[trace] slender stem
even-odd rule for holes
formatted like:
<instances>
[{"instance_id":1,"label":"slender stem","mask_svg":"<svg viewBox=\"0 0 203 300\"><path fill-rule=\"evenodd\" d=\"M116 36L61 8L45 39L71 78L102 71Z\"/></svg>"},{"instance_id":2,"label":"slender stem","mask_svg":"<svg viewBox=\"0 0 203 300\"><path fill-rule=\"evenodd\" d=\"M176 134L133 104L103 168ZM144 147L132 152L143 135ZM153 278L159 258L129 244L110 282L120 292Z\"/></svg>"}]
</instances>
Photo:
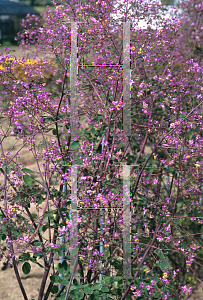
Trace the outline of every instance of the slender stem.
<instances>
[{"instance_id":1,"label":"slender stem","mask_svg":"<svg viewBox=\"0 0 203 300\"><path fill-rule=\"evenodd\" d=\"M47 300L51 291L52 288L54 284L53 282L50 282L44 297L43 300ZM54 275L58 275L59 274L57 270L56 274L55 272Z\"/></svg>"},{"instance_id":2,"label":"slender stem","mask_svg":"<svg viewBox=\"0 0 203 300\"><path fill-rule=\"evenodd\" d=\"M44 260L45 264L45 268L42 281L41 284L39 293L38 300L42 300L42 298L43 296L46 283L50 268L51 264L51 263L50 259L51 261L51 257L53 261L53 256L50 256L49 263L47 263L47 260ZM49 176L49 170L48 172L48 182L47 186L49 190L50 185ZM44 246L42 242L43 248L44 250Z\"/></svg>"},{"instance_id":3,"label":"slender stem","mask_svg":"<svg viewBox=\"0 0 203 300\"><path fill-rule=\"evenodd\" d=\"M16 277L22 293L25 300L28 300L25 290L23 285L18 271L17 264L15 259L15 255L12 259L13 260L13 264Z\"/></svg>"},{"instance_id":4,"label":"slender stem","mask_svg":"<svg viewBox=\"0 0 203 300\"><path fill-rule=\"evenodd\" d=\"M42 300L45 286L49 272L50 268L50 266L46 264L45 267L44 273L43 276L41 283L40 289L39 293L38 300Z\"/></svg>"},{"instance_id":5,"label":"slender stem","mask_svg":"<svg viewBox=\"0 0 203 300\"><path fill-rule=\"evenodd\" d=\"M7 202L6 187L7 180L6 171L6 167L3 168L4 176L4 209L7 210ZM5 156L3 147L2 142L0 137L1 150L3 157L5 160Z\"/></svg>"},{"instance_id":6,"label":"slender stem","mask_svg":"<svg viewBox=\"0 0 203 300\"><path fill-rule=\"evenodd\" d=\"M65 249L63 249L62 252L62 256L59 257L59 263L63 263L63 262L65 258ZM65 182L63 186L63 193L65 197L67 194L67 183ZM64 234L61 238L60 236L60 243L61 247L63 245L65 245L65 236ZM63 286L63 285L59 283L59 290L61 290ZM63 278L64 278L64 275L63 274L59 274L60 277ZM64 203L60 203L62 204L62 207L64 207ZM62 219L61 220L62 222Z\"/></svg>"},{"instance_id":7,"label":"slender stem","mask_svg":"<svg viewBox=\"0 0 203 300\"><path fill-rule=\"evenodd\" d=\"M49 299L48 298L54 283L52 282L50 282L50 283L45 294L44 299L45 300ZM54 230L52 242L55 244L56 242L57 232L57 228L54 228ZM54 256L52 251L51 251L49 259L49 269L53 261L53 256ZM56 222L58 225L59 221L59 216L57 213L56 218ZM57 270L56 274L53 275L58 275L59 273Z\"/></svg>"}]
</instances>

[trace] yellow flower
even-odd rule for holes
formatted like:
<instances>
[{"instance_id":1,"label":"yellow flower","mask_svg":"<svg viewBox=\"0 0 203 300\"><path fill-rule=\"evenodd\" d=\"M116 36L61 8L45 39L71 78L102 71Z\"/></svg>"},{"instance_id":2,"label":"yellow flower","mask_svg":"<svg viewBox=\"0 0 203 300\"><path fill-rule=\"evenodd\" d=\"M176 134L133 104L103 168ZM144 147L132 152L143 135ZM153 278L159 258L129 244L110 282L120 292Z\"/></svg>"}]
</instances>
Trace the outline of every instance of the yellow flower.
<instances>
[{"instance_id":1,"label":"yellow flower","mask_svg":"<svg viewBox=\"0 0 203 300\"><path fill-rule=\"evenodd\" d=\"M195 164L196 168L199 168L201 166L199 164Z\"/></svg>"},{"instance_id":2,"label":"yellow flower","mask_svg":"<svg viewBox=\"0 0 203 300\"><path fill-rule=\"evenodd\" d=\"M191 156L187 155L186 158L189 159L190 157Z\"/></svg>"},{"instance_id":3,"label":"yellow flower","mask_svg":"<svg viewBox=\"0 0 203 300\"><path fill-rule=\"evenodd\" d=\"M138 53L139 54L143 53L142 52L142 48L141 47Z\"/></svg>"},{"instance_id":4,"label":"yellow flower","mask_svg":"<svg viewBox=\"0 0 203 300\"><path fill-rule=\"evenodd\" d=\"M11 208L11 212L15 212L15 208Z\"/></svg>"},{"instance_id":5,"label":"yellow flower","mask_svg":"<svg viewBox=\"0 0 203 300\"><path fill-rule=\"evenodd\" d=\"M143 94L144 93L139 93L138 92L137 97L141 97Z\"/></svg>"},{"instance_id":6,"label":"yellow flower","mask_svg":"<svg viewBox=\"0 0 203 300\"><path fill-rule=\"evenodd\" d=\"M149 267L145 266L143 268L144 272L149 273L150 271Z\"/></svg>"}]
</instances>

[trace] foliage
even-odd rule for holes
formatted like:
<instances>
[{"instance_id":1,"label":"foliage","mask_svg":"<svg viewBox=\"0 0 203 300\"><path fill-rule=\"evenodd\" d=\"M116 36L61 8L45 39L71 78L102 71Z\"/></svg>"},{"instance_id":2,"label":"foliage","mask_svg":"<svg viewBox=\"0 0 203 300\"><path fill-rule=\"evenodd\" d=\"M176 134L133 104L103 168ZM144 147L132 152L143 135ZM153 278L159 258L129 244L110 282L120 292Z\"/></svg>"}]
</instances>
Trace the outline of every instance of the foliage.
<instances>
[{"instance_id":1,"label":"foliage","mask_svg":"<svg viewBox=\"0 0 203 300\"><path fill-rule=\"evenodd\" d=\"M182 13L174 9L174 19L164 18L165 8L157 2L129 1L124 5L119 2L116 9L110 0L96 2L91 0L79 7L77 0L70 3L54 2L56 9L44 13L42 22L35 16L35 26L30 26L32 17L23 21L24 30L20 34L22 49L30 49L34 58L39 52L44 55L43 60L18 60L9 54L0 58L1 99L7 102L1 113L1 171L4 182L1 188L2 200L0 222L1 229L0 234L2 255L17 268L17 261L23 261L23 273L28 274L31 270L29 260L45 269L38 299L47 299L50 293L59 299L174 299L187 298L191 291L191 285L199 281L198 267L202 260L202 147L202 57L201 32L203 7L200 1L182 2ZM122 97L124 84L122 66L124 62L122 55L124 45L122 27L118 22L124 20L135 24L130 28L131 76L131 136L125 136L123 124L124 101ZM71 19L85 22L78 24L78 82L77 86L79 123L76 137L72 133L72 104L71 35ZM124 173L122 165L132 165L130 172L130 230L131 240L129 249L130 263L130 278L126 278L122 273L125 257L123 242L125 227L123 208L124 204L123 183ZM4 151L3 143L9 135L13 135L33 152L38 170L37 174L18 163L16 156L12 157ZM73 171L77 165L77 215L74 221L73 198L75 184ZM135 27L143 18L148 21L148 29ZM66 258L53 269L53 262L64 254ZM38 214L31 215L29 206L34 203ZM50 271L50 286L44 295L45 285ZM73 278L73 267L78 267L79 277ZM110 23L112 13L119 14L118 19ZM37 146L34 138L38 133L42 140ZM74 248L72 230L77 224ZM10 124L6 132L3 126L8 119ZM63 186L68 183L67 195L63 193ZM49 240L44 239L44 232L49 232ZM44 266L40 264L39 259L44 259ZM65 237L65 245L59 241ZM78 262L74 264L75 254ZM21 288L25 300L25 292Z\"/></svg>"}]
</instances>

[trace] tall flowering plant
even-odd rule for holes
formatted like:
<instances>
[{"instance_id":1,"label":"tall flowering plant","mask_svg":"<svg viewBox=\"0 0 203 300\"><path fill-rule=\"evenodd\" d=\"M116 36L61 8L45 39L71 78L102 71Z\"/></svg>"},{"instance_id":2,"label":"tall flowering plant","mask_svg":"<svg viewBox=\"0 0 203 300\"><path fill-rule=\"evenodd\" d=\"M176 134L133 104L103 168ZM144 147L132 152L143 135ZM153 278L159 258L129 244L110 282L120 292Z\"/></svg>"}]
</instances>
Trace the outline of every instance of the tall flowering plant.
<instances>
[{"instance_id":1,"label":"tall flowering plant","mask_svg":"<svg viewBox=\"0 0 203 300\"><path fill-rule=\"evenodd\" d=\"M15 75L16 59L11 58L10 52L0 58L1 97L7 104L1 110L1 195L0 233L1 243L1 257L13 265L24 299L28 297L18 273L18 261L23 262L23 271L26 275L31 271L30 260L45 269L37 300L48 299L51 295L56 299L177 299L187 299L192 289L192 284L201 282L198 270L202 260L202 144L202 52L201 48L202 4L196 0L191 3L183 2L180 9L174 9L173 17L167 18L165 8L155 1L127 1L124 5L118 1L116 8L112 0L83 3L74 0L67 3L54 1L55 11L49 9L41 18L29 16L23 23L24 29L19 35L23 49L31 49L30 58L35 59L39 53L44 55L43 61L25 67L25 77ZM123 126L124 103L123 98L123 37L122 25L131 21L130 33L131 85L131 135L126 137ZM78 100L78 130L76 135L72 135L71 120L71 50L73 37L70 22L77 22L78 72L77 88ZM24 167L17 159L23 147L28 147L36 162L37 172ZM130 267L128 279L122 272L126 260L123 235L126 219L130 224L130 238L128 248ZM131 166L129 179L130 189L128 207L130 215L124 218L124 166ZM6 152L4 146L9 135L13 135L24 146L12 157L10 151ZM74 178L77 182L77 213L74 221L72 196L75 190ZM34 204L39 215L32 216L30 208ZM52 74L51 80L46 80L43 69ZM73 251L73 225L76 230L74 234L77 247ZM139 28L139 22L144 19L148 28ZM40 136L42 141L37 145L36 138ZM47 291L45 285L49 277L50 281ZM65 244L60 242L60 237L65 237ZM33 17L36 25L30 26ZM67 183L67 193L62 188ZM112 19L112 14L117 15L118 19ZM57 264L64 253L63 261ZM40 264L39 259L43 260L44 265Z\"/></svg>"}]
</instances>

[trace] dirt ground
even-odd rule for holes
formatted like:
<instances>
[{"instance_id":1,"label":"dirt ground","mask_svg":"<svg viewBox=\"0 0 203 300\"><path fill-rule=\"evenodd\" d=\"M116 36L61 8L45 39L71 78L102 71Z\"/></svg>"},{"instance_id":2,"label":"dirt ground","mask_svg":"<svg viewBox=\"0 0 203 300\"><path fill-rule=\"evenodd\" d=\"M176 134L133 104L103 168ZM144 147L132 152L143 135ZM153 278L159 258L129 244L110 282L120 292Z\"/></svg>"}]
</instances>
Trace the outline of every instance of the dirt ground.
<instances>
[{"instance_id":1,"label":"dirt ground","mask_svg":"<svg viewBox=\"0 0 203 300\"><path fill-rule=\"evenodd\" d=\"M16 278L13 267L7 267L7 269L6 270L2 270L2 264L0 264L1 265L0 276L0 299L9 300L23 300L23 297ZM42 278L43 274L43 269L41 269L38 265L31 263L31 273L26 276L23 274L22 269L22 263L19 263L19 271L23 286L24 286L28 299L30 300L34 299L37 300L38 295ZM50 297L47 299L49 300L52 298ZM48 285L46 285L47 289Z\"/></svg>"},{"instance_id":2,"label":"dirt ground","mask_svg":"<svg viewBox=\"0 0 203 300\"><path fill-rule=\"evenodd\" d=\"M5 270L2 270L3 265L0 261L0 300L24 300L16 278L13 267L8 266ZM30 262L31 266L31 272L26 277L22 271L22 263L19 263L18 267L19 267L20 276L29 300L33 299L37 300L41 282L43 274L43 269L37 265ZM36 165L35 160L32 154L28 149L24 148L20 153L19 163L25 165L23 166L27 168L37 172L38 170ZM203 300L203 283L201 283L190 298L190 300ZM4 147L4 151L6 152L14 145L15 139L14 137L9 137L3 145ZM21 58L23 57L23 54L18 47L10 47L10 49L15 50L15 56ZM16 153L19 146L20 148L20 143L18 143L11 152L11 156ZM0 46L0 54L5 53L4 49ZM31 206L31 213L36 212L34 206ZM3 184L3 178L0 173L0 184ZM36 142L41 140L40 136L36 137ZM43 265L43 261L39 261L42 265ZM49 300L52 298L49 296Z\"/></svg>"}]
</instances>

